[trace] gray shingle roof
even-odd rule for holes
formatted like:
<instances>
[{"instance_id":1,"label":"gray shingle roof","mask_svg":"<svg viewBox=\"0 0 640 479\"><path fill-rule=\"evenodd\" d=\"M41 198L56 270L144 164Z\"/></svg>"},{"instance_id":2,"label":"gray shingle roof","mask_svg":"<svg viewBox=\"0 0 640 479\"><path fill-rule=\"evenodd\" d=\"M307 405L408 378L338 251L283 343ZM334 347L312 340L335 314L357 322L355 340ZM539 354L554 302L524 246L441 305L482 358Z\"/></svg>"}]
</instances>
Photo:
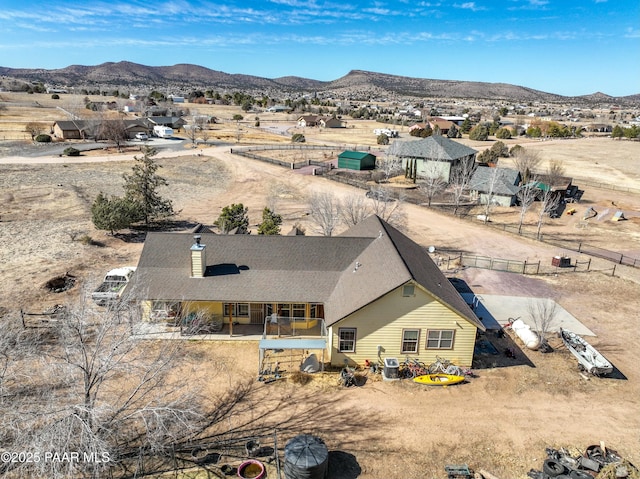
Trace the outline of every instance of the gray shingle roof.
<instances>
[{"instance_id":1,"label":"gray shingle roof","mask_svg":"<svg viewBox=\"0 0 640 479\"><path fill-rule=\"evenodd\" d=\"M440 135L433 135L425 138L414 140L396 140L390 146L387 153L394 156L403 157L429 159L444 161L453 161L462 158L475 155L477 151L467 146Z\"/></svg>"},{"instance_id":2,"label":"gray shingle roof","mask_svg":"<svg viewBox=\"0 0 640 479\"><path fill-rule=\"evenodd\" d=\"M518 185L520 181L520 175L518 171L510 168L494 168L483 166L479 166L475 171L470 182L470 189L484 193L488 193L491 185L492 174L497 174L493 187L493 194L509 196L517 194L520 189Z\"/></svg>"},{"instance_id":3,"label":"gray shingle roof","mask_svg":"<svg viewBox=\"0 0 640 479\"><path fill-rule=\"evenodd\" d=\"M204 278L190 278L190 248L194 241L191 233L148 233L132 285L135 294L142 299L189 301L203 300L231 302L312 302L324 303L326 324L331 325L412 279L441 301L480 328L485 329L466 303L423 249L410 239L376 216L371 216L341 235L333 237L295 236L228 235L202 234L201 243L206 245L206 272Z\"/></svg>"}]
</instances>

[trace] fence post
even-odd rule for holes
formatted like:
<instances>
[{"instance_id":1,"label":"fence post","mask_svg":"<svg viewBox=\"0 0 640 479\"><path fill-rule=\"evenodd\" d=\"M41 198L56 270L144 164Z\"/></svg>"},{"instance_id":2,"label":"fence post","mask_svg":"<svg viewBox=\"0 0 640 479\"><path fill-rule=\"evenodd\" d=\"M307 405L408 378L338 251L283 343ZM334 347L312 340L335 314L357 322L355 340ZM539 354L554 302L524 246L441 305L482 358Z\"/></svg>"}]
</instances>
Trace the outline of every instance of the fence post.
<instances>
[{"instance_id":1,"label":"fence post","mask_svg":"<svg viewBox=\"0 0 640 479\"><path fill-rule=\"evenodd\" d=\"M527 269L527 261L526 258L523 264L523 273L521 274L528 274L526 273Z\"/></svg>"},{"instance_id":2,"label":"fence post","mask_svg":"<svg viewBox=\"0 0 640 479\"><path fill-rule=\"evenodd\" d=\"M611 277L615 276L616 264L614 264L614 265L611 276L613 276Z\"/></svg>"},{"instance_id":3,"label":"fence post","mask_svg":"<svg viewBox=\"0 0 640 479\"><path fill-rule=\"evenodd\" d=\"M590 269L591 258L589 258L587 264L587 271L591 270Z\"/></svg>"},{"instance_id":4,"label":"fence post","mask_svg":"<svg viewBox=\"0 0 640 479\"><path fill-rule=\"evenodd\" d=\"M536 271L536 275L539 274L540 264L540 259L538 262Z\"/></svg>"}]
</instances>

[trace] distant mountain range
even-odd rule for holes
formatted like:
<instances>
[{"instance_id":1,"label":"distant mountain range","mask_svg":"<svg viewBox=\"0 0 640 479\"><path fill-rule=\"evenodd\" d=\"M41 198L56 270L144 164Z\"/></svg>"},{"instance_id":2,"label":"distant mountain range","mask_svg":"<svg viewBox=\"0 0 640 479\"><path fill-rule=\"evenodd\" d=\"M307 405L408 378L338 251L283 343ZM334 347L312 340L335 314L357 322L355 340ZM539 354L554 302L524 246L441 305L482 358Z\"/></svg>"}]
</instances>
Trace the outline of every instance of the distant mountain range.
<instances>
[{"instance_id":1,"label":"distant mountain range","mask_svg":"<svg viewBox=\"0 0 640 479\"><path fill-rule=\"evenodd\" d=\"M60 69L19 69L0 67L0 80L13 80L29 82L38 82L57 87L94 88L98 87L169 90L174 93L186 93L194 89L231 90L258 92L265 94L284 93L325 92L353 98L384 97L418 97L505 100L520 102L538 101L547 102L558 102L567 101L585 103L640 103L640 94L622 97L614 97L601 93L575 97L568 97L511 84L414 78L359 70L353 70L346 75L333 81L322 81L292 76L270 79L256 76L226 73L191 64L155 67L122 61L117 63L109 62L94 66L73 65Z\"/></svg>"}]
</instances>

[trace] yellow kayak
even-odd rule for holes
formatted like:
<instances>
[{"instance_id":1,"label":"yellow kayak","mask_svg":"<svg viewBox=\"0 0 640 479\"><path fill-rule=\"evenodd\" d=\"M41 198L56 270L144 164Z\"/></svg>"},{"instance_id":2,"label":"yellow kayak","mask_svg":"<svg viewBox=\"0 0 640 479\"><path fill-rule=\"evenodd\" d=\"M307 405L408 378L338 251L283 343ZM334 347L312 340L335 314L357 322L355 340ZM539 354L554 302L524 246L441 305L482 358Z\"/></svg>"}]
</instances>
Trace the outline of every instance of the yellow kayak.
<instances>
[{"instance_id":1,"label":"yellow kayak","mask_svg":"<svg viewBox=\"0 0 640 479\"><path fill-rule=\"evenodd\" d=\"M445 386L459 383L465 381L465 376L452 375L441 373L437 373L435 374L430 374L418 376L413 379L414 382L421 384L439 386Z\"/></svg>"}]
</instances>

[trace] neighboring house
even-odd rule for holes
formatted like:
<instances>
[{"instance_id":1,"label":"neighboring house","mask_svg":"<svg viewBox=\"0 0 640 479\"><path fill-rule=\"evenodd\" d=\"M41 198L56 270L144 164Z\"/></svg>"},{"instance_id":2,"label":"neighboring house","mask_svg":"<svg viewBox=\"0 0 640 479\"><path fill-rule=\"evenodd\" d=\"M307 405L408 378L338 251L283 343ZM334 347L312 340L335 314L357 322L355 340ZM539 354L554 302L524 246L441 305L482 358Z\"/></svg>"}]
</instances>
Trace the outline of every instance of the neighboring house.
<instances>
[{"instance_id":1,"label":"neighboring house","mask_svg":"<svg viewBox=\"0 0 640 479\"><path fill-rule=\"evenodd\" d=\"M73 121L69 120L64 120L62 121L56 121L53 126L53 133L55 137L66 140L75 139L81 139L92 136L88 130L93 130L94 121L90 126L86 121L78 120Z\"/></svg>"},{"instance_id":2,"label":"neighboring house","mask_svg":"<svg viewBox=\"0 0 640 479\"><path fill-rule=\"evenodd\" d=\"M75 139L87 139L89 138L99 140L105 139L102 131L109 122L115 122L120 120L68 120L64 121L58 121L53 124L53 133L55 137L66 140ZM124 127L127 134L128 138L133 139L137 133L143 132L148 134L150 130L142 119L131 119L129 120L123 120Z\"/></svg>"},{"instance_id":3,"label":"neighboring house","mask_svg":"<svg viewBox=\"0 0 640 479\"><path fill-rule=\"evenodd\" d=\"M456 124L449 120L439 117L434 117L428 120L430 128L435 131L438 126L441 135L447 135L449 131Z\"/></svg>"},{"instance_id":4,"label":"neighboring house","mask_svg":"<svg viewBox=\"0 0 640 479\"><path fill-rule=\"evenodd\" d=\"M323 323L327 329L325 353L329 363L341 367L346 359L352 365L389 357L402 358L407 355L431 364L440 355L460 365L471 365L477 331L486 329L468 305L422 247L377 216L370 216L341 235L330 237L319 236L203 235L194 237L191 233L148 233L131 287L141 304L146 320L162 323L169 316L187 317L192 312L201 311L240 323L261 325L283 320L302 324Z\"/></svg>"},{"instance_id":5,"label":"neighboring house","mask_svg":"<svg viewBox=\"0 0 640 479\"><path fill-rule=\"evenodd\" d=\"M323 128L345 128L347 124L343 121L337 118L331 117L327 117L329 118L320 118L318 121L318 125Z\"/></svg>"},{"instance_id":6,"label":"neighboring house","mask_svg":"<svg viewBox=\"0 0 640 479\"><path fill-rule=\"evenodd\" d=\"M146 118L147 125L148 124L150 129L153 129L154 126L166 126L171 128L175 130L178 130L183 127L187 122L182 117L176 116L150 116Z\"/></svg>"},{"instance_id":7,"label":"neighboring house","mask_svg":"<svg viewBox=\"0 0 640 479\"><path fill-rule=\"evenodd\" d=\"M517 195L520 189L521 177L520 173L516 169L482 166L476 168L470 182L469 188L471 192L471 198L478 200L482 204L486 204L490 201L493 204L506 207L515 206L518 201Z\"/></svg>"},{"instance_id":8,"label":"neighboring house","mask_svg":"<svg viewBox=\"0 0 640 479\"><path fill-rule=\"evenodd\" d=\"M376 156L370 153L347 150L338 155L338 168L342 168L354 170L371 170L375 169L376 160Z\"/></svg>"},{"instance_id":9,"label":"neighboring house","mask_svg":"<svg viewBox=\"0 0 640 479\"><path fill-rule=\"evenodd\" d=\"M405 169L409 162L415 162L417 177L425 177L431 175L434 170L442 177L445 182L449 182L451 170L463 160L475 161L477 151L441 135L435 135L415 140L394 141L390 146L387 152L387 156L394 156L402 161L402 165Z\"/></svg>"},{"instance_id":10,"label":"neighboring house","mask_svg":"<svg viewBox=\"0 0 640 479\"><path fill-rule=\"evenodd\" d=\"M316 115L306 115L298 118L297 122L297 126L301 128L308 127L313 127L318 126L318 121L322 118Z\"/></svg>"},{"instance_id":11,"label":"neighboring house","mask_svg":"<svg viewBox=\"0 0 640 479\"><path fill-rule=\"evenodd\" d=\"M283 105L274 105L266 109L267 112L284 112L288 110L289 108Z\"/></svg>"}]
</instances>

